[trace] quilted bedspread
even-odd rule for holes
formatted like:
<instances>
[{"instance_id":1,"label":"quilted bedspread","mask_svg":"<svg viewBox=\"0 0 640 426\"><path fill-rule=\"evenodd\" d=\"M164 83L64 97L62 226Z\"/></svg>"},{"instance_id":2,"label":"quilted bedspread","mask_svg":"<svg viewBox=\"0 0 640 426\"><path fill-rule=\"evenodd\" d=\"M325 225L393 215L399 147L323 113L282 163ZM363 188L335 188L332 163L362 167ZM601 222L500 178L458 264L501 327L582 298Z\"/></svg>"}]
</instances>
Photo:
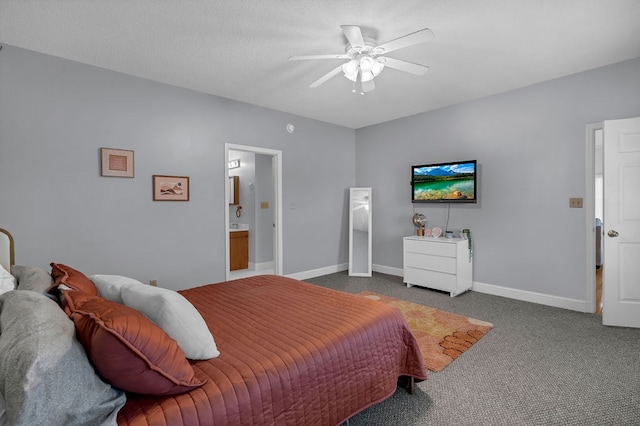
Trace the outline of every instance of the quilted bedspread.
<instances>
[{"instance_id":1,"label":"quilted bedspread","mask_svg":"<svg viewBox=\"0 0 640 426\"><path fill-rule=\"evenodd\" d=\"M205 385L188 393L166 397L150 397L129 395L127 403L117 417L121 425L338 425L358 412L390 396L396 390L398 377L404 375L421 380L426 378L423 361L416 342L399 310L364 298L283 277L269 275L248 278L184 290L180 292L199 310L212 332L221 355L215 359L191 362L198 378L208 379Z\"/></svg>"}]
</instances>

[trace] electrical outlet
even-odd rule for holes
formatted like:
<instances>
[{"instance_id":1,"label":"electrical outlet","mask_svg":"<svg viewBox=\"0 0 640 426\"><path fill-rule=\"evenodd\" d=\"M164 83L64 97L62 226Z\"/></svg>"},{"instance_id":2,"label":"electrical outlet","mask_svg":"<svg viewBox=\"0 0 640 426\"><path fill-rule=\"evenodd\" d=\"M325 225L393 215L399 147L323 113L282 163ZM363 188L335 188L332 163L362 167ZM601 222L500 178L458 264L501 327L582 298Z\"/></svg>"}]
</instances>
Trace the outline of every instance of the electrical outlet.
<instances>
[{"instance_id":1,"label":"electrical outlet","mask_svg":"<svg viewBox=\"0 0 640 426\"><path fill-rule=\"evenodd\" d=\"M151 280L150 280L149 284L152 286L157 287L157 280L155 279Z\"/></svg>"},{"instance_id":2,"label":"electrical outlet","mask_svg":"<svg viewBox=\"0 0 640 426\"><path fill-rule=\"evenodd\" d=\"M570 198L569 201L569 207L572 208L582 208L583 206L583 198Z\"/></svg>"}]
</instances>

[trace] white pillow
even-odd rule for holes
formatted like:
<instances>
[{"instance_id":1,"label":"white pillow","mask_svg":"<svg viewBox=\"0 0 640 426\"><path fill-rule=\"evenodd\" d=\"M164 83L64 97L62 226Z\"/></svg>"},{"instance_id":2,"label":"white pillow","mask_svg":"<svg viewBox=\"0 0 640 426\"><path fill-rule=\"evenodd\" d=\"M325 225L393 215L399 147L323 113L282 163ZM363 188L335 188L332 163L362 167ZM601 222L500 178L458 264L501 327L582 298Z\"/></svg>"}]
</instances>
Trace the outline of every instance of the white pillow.
<instances>
[{"instance_id":1,"label":"white pillow","mask_svg":"<svg viewBox=\"0 0 640 426\"><path fill-rule=\"evenodd\" d=\"M172 290L144 285L130 285L121 287L121 296L125 305L137 310L160 327L172 338L176 341L185 354L186 358L197 360L215 358L220 354L216 346L214 339L203 318L193 305L180 294Z\"/></svg>"},{"instance_id":2,"label":"white pillow","mask_svg":"<svg viewBox=\"0 0 640 426\"><path fill-rule=\"evenodd\" d=\"M124 304L121 296L121 292L123 288L134 285L139 285L144 286L144 284L134 279L117 275L98 275L91 275L89 278L94 284L98 290L99 296L111 301L122 304Z\"/></svg>"},{"instance_id":3,"label":"white pillow","mask_svg":"<svg viewBox=\"0 0 640 426\"><path fill-rule=\"evenodd\" d=\"M5 270L3 266L0 264L0 294L2 294L14 290L16 287L15 281L15 277Z\"/></svg>"}]
</instances>

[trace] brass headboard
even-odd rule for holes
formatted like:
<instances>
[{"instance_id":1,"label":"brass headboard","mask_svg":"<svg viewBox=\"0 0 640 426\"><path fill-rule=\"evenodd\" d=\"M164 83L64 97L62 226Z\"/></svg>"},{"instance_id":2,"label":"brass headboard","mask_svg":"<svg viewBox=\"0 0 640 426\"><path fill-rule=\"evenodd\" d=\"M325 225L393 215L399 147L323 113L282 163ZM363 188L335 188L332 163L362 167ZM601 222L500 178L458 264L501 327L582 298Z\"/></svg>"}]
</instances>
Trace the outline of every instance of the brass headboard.
<instances>
[{"instance_id":1,"label":"brass headboard","mask_svg":"<svg viewBox=\"0 0 640 426\"><path fill-rule=\"evenodd\" d=\"M0 228L0 264L8 271L10 271L10 267L15 263L14 252L14 243L13 238L9 232L4 229Z\"/></svg>"}]
</instances>

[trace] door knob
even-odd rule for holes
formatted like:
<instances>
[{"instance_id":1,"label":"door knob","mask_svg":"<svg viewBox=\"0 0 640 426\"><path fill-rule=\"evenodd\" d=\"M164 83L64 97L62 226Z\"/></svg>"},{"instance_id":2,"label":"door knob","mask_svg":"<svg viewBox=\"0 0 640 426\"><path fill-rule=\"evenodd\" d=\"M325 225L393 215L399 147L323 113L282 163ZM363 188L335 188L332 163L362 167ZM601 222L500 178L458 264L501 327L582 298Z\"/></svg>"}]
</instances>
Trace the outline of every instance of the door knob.
<instances>
[{"instance_id":1,"label":"door knob","mask_svg":"<svg viewBox=\"0 0 640 426\"><path fill-rule=\"evenodd\" d=\"M610 237L616 237L620 234L618 232L614 230L609 230L611 231L608 231L607 235Z\"/></svg>"}]
</instances>

